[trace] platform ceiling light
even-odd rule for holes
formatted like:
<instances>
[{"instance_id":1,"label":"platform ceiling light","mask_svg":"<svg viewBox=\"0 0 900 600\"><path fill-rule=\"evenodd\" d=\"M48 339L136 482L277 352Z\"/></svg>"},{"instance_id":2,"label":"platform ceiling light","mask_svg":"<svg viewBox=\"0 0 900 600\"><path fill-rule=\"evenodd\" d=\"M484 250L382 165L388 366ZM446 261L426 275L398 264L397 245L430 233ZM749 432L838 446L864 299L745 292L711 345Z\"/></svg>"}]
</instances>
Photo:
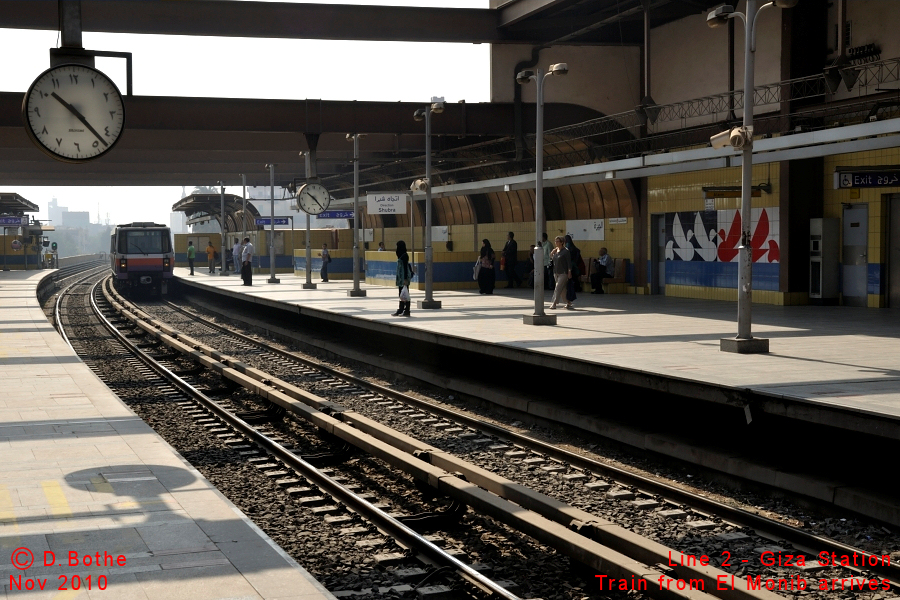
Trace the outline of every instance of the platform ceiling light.
<instances>
[{"instance_id":1,"label":"platform ceiling light","mask_svg":"<svg viewBox=\"0 0 900 600\"><path fill-rule=\"evenodd\" d=\"M723 5L710 12L707 18L707 25L711 28L715 28L727 23L728 19L736 12L732 5Z\"/></svg>"}]
</instances>

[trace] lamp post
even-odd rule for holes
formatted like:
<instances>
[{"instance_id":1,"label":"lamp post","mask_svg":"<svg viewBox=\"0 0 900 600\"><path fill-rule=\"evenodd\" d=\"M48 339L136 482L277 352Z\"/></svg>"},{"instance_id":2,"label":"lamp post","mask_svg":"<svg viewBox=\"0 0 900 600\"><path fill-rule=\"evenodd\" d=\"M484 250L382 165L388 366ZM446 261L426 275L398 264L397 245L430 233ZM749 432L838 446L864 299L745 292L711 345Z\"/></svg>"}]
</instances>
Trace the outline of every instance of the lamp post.
<instances>
[{"instance_id":1,"label":"lamp post","mask_svg":"<svg viewBox=\"0 0 900 600\"><path fill-rule=\"evenodd\" d=\"M736 338L724 338L720 340L720 351L740 353L765 353L769 351L769 340L764 338L753 338L751 331L752 277L751 216L753 124L755 51L756 47L756 26L760 12L767 7L792 8L800 0L774 0L758 5L758 0L747 0L746 14L737 12L732 5L724 5L709 13L706 24L714 28L726 23L733 18L740 18L745 29L744 102L743 126L727 132L727 142L723 133L711 138L712 147L720 148L730 143L732 147L742 149L741 242L739 249L738 303L738 332Z\"/></svg>"},{"instance_id":2,"label":"lamp post","mask_svg":"<svg viewBox=\"0 0 900 600\"><path fill-rule=\"evenodd\" d=\"M222 237L221 242L221 265L220 276L227 276L229 273L226 267L227 263L226 257L227 245L225 218L225 202L224 198L225 186L225 181L219 181L218 183L220 187L220 206L221 228L221 233Z\"/></svg>"},{"instance_id":3,"label":"lamp post","mask_svg":"<svg viewBox=\"0 0 900 600\"><path fill-rule=\"evenodd\" d=\"M271 208L270 234L269 239L270 261L270 277L266 283L280 283L280 280L275 277L275 229L274 188L274 164L267 164L266 167L270 172L270 196L271 200L270 204Z\"/></svg>"},{"instance_id":4,"label":"lamp post","mask_svg":"<svg viewBox=\"0 0 900 600\"><path fill-rule=\"evenodd\" d=\"M444 97L432 97L431 102L426 108L416 110L413 117L417 121L425 120L425 151L426 155L425 180L416 180L410 188L414 191L420 191L424 187L426 199L426 210L424 227L425 233L425 299L416 303L419 309L441 309L441 302L433 300L433 256L431 224L432 220L431 163L431 113L441 114L444 109ZM412 211L409 218L413 218Z\"/></svg>"},{"instance_id":5,"label":"lamp post","mask_svg":"<svg viewBox=\"0 0 900 600\"><path fill-rule=\"evenodd\" d=\"M552 75L564 75L568 73L567 63L558 63L550 66L546 74L539 69L534 72L530 71L523 71L517 74L516 82L523 85L534 79L537 86L536 93L536 114L535 167L535 234L537 242L533 255L535 267L534 298L534 315L523 315L523 324L540 325L555 325L557 321L556 315L547 315L544 310L544 279L543 260L544 256L541 244L544 225L543 204L543 87L545 78Z\"/></svg>"},{"instance_id":6,"label":"lamp post","mask_svg":"<svg viewBox=\"0 0 900 600\"><path fill-rule=\"evenodd\" d=\"M242 225L241 236L240 240L242 243L246 235L246 175L241 173L242 183ZM236 269L239 271L240 267L236 265Z\"/></svg>"},{"instance_id":7,"label":"lamp post","mask_svg":"<svg viewBox=\"0 0 900 600\"><path fill-rule=\"evenodd\" d=\"M366 296L366 291L360 289L359 248L359 139L362 135L358 133L354 134L347 134L346 138L353 141L354 147L354 192L353 219L354 223L353 246L353 289L348 290L348 296L353 297L362 297Z\"/></svg>"}]
</instances>

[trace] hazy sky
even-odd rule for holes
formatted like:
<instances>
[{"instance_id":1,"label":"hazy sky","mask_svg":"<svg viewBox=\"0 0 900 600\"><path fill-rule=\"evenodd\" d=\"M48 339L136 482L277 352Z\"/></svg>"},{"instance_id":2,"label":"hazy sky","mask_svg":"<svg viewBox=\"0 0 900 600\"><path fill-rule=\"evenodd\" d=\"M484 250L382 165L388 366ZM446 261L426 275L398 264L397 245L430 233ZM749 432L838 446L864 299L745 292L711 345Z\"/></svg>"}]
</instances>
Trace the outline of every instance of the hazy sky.
<instances>
[{"instance_id":1,"label":"hazy sky","mask_svg":"<svg viewBox=\"0 0 900 600\"><path fill-rule=\"evenodd\" d=\"M83 33L84 48L133 53L133 88L136 95L293 99L318 98L329 100L397 101L426 101L433 96L444 96L448 101L489 102L489 45L385 42L361 42L109 34ZM171 206L183 196L181 187L124 187L0 186L0 191L17 193L40 207L39 219L47 219L47 203L54 197L71 211L90 211L92 222L109 220L113 223L151 220L168 224ZM38 75L49 67L49 49L58 45L58 32L0 29L0 56L16 56L0 65L0 91L24 92ZM487 8L487 0L468 0L367 2L342 0L341 4L377 4ZM95 65L114 80L123 92L126 88L124 60L98 58ZM272 61L273 56L294 56L298 59L287 62ZM310 68L312 60L324 61L328 69ZM240 195L240 186L225 191ZM215 182L198 181L195 185L211 185Z\"/></svg>"}]
</instances>

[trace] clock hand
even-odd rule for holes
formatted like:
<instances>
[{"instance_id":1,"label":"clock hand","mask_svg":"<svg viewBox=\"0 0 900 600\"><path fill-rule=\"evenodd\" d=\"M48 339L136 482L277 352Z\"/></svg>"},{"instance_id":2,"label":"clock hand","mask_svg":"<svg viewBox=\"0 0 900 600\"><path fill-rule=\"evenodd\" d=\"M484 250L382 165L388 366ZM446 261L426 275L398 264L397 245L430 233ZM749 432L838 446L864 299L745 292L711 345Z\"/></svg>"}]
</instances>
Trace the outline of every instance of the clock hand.
<instances>
[{"instance_id":1,"label":"clock hand","mask_svg":"<svg viewBox=\"0 0 900 600\"><path fill-rule=\"evenodd\" d=\"M324 207L311 193L310 196L317 205L323 210L324 210Z\"/></svg>"},{"instance_id":2,"label":"clock hand","mask_svg":"<svg viewBox=\"0 0 900 600\"><path fill-rule=\"evenodd\" d=\"M70 111L81 122L93 133L104 146L108 146L108 144L93 127L89 124L84 116L73 106L64 100L54 92L50 94Z\"/></svg>"}]
</instances>

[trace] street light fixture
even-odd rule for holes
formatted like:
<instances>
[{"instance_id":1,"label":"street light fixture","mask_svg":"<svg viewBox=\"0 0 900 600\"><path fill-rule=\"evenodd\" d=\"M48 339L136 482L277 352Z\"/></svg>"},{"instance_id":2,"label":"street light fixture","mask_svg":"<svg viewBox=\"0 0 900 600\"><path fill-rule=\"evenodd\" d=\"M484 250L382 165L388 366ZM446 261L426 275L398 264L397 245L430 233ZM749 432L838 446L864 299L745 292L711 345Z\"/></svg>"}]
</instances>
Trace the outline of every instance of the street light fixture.
<instances>
[{"instance_id":1,"label":"street light fixture","mask_svg":"<svg viewBox=\"0 0 900 600\"><path fill-rule=\"evenodd\" d=\"M536 108L537 117L536 128L535 157L535 232L537 243L533 255L535 267L534 298L534 315L524 315L523 320L524 324L539 325L555 325L557 321L556 315L546 315L544 308L544 280L542 240L543 228L543 123L543 87L544 79L551 75L564 75L568 73L567 63L558 63L550 66L547 73L542 73L539 68L535 72L529 71L522 71L517 74L516 81L523 85L534 79L537 85Z\"/></svg>"},{"instance_id":2,"label":"street light fixture","mask_svg":"<svg viewBox=\"0 0 900 600\"><path fill-rule=\"evenodd\" d=\"M353 219L354 223L353 246L353 289L348 290L348 296L353 297L366 297L366 291L360 288L359 249L359 139L365 135L357 133L355 134L347 134L346 139L353 142L354 146L354 198Z\"/></svg>"},{"instance_id":3,"label":"street light fixture","mask_svg":"<svg viewBox=\"0 0 900 600\"><path fill-rule=\"evenodd\" d=\"M275 223L274 172L275 164L266 164L266 168L269 170L270 178L270 210L271 214L269 242L270 258L270 276L266 283L280 283L280 281L275 275L275 261L276 257L275 248Z\"/></svg>"},{"instance_id":4,"label":"street light fixture","mask_svg":"<svg viewBox=\"0 0 900 600\"><path fill-rule=\"evenodd\" d=\"M414 113L413 117L415 121L425 121L425 175L424 180L416 180L410 188L414 191L425 191L426 209L424 228L425 232L425 299L417 303L419 309L441 309L441 302L433 300L433 255L431 226L432 220L432 195L430 182L431 178L431 113L440 114L444 109L444 99L440 97L432 97L431 102L426 108L417 109ZM410 217L411 221L413 217L412 211Z\"/></svg>"},{"instance_id":5,"label":"street light fixture","mask_svg":"<svg viewBox=\"0 0 900 600\"><path fill-rule=\"evenodd\" d=\"M756 49L756 27L758 16L763 9L773 6L785 9L795 7L799 0L774 0L758 5L758 0L747 0L746 14L738 12L730 5L723 5L708 14L707 25L713 29L733 18L740 18L745 28L744 111L742 127L718 134L709 140L715 149L729 146L742 150L741 239L739 259L738 294L738 332L735 338L720 339L720 351L741 353L765 353L769 351L769 339L752 337L751 327L752 277L751 216L753 127L755 53Z\"/></svg>"},{"instance_id":6,"label":"street light fixture","mask_svg":"<svg viewBox=\"0 0 900 600\"><path fill-rule=\"evenodd\" d=\"M221 229L221 265L220 276L226 276L230 274L227 268L226 254L227 250L225 204L224 196L225 190L225 181L218 181L217 183L220 187L220 207Z\"/></svg>"}]
</instances>

